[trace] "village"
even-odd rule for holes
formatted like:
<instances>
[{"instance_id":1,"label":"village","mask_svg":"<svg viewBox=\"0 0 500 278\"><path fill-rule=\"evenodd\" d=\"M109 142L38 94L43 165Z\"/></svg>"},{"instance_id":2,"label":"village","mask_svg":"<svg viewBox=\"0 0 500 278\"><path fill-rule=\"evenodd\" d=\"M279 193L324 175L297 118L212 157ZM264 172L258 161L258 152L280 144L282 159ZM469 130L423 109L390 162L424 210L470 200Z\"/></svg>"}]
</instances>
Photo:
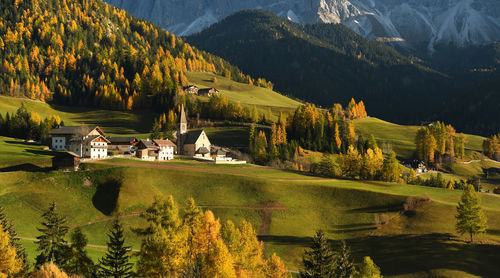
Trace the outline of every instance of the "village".
<instances>
[{"instance_id":1,"label":"village","mask_svg":"<svg viewBox=\"0 0 500 278\"><path fill-rule=\"evenodd\" d=\"M185 110L182 104L177 130L175 134L175 143L168 139L139 139L135 137L127 136L118 137L106 135L102 128L98 126L59 126L49 131L50 141L50 147L55 156L52 160L53 168L65 171L78 171L80 162L108 159L114 157L137 159L147 161L168 161L177 158L189 159L218 164L246 164L246 161L238 160L230 149L212 145L204 130L189 130Z\"/></svg>"}]
</instances>

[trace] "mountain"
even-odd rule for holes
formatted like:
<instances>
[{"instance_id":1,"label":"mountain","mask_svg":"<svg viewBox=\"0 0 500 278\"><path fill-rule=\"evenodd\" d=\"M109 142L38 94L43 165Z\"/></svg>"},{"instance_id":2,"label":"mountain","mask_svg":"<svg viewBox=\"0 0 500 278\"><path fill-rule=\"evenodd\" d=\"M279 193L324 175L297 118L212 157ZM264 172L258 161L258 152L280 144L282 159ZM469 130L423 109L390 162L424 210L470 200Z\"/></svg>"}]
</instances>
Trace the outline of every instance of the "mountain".
<instances>
[{"instance_id":1,"label":"mountain","mask_svg":"<svg viewBox=\"0 0 500 278\"><path fill-rule=\"evenodd\" d=\"M155 26L151 23L134 17L124 11L98 0L79 1L75 0L49 0L45 1L0 1L0 82L1 94L55 102L62 104L94 106L116 109L126 109L165 108L173 105L173 97L180 86L188 85L184 70L203 71L224 74L237 81L244 81L267 85L267 82L252 79L224 60L192 47L176 36Z\"/></svg>"},{"instance_id":2,"label":"mountain","mask_svg":"<svg viewBox=\"0 0 500 278\"><path fill-rule=\"evenodd\" d=\"M233 1L221 0L187 0L183 1L173 0L105 0L109 3L124 9L139 17L145 18L166 29L176 34L184 36L196 33L238 11L249 9L262 9L270 11L279 16L301 24L314 23L343 23L358 33L368 38L388 42L395 42L407 48L424 47L432 52L437 45L452 45L462 47L473 45L479 45L500 40L500 1L494 0L307 0L237 0Z\"/></svg>"},{"instance_id":3,"label":"mountain","mask_svg":"<svg viewBox=\"0 0 500 278\"><path fill-rule=\"evenodd\" d=\"M426 109L429 99L438 100L446 95L446 90L450 88L450 79L444 75L414 63L385 44L368 40L340 24L318 24L302 26L262 10L251 10L239 12L217 23L200 33L187 37L187 41L199 48L221 56L250 74L262 76L274 82L277 90L327 107L336 102L347 103L352 97L363 100L367 105L369 114L398 122L408 122L417 120Z\"/></svg>"},{"instance_id":4,"label":"mountain","mask_svg":"<svg viewBox=\"0 0 500 278\"><path fill-rule=\"evenodd\" d=\"M465 130L486 136L490 136L496 134L500 131L500 74L496 73L475 85L461 91L443 103L442 108L434 117L445 121L451 123L460 130Z\"/></svg>"}]
</instances>

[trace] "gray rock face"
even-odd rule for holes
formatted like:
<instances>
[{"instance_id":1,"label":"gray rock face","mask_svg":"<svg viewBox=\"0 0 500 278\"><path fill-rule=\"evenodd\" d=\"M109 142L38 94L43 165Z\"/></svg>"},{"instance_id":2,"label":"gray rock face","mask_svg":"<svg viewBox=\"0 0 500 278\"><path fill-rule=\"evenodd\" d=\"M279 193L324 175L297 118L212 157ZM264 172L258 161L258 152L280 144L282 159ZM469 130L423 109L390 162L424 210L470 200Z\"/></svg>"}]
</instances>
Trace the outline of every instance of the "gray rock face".
<instances>
[{"instance_id":1,"label":"gray rock face","mask_svg":"<svg viewBox=\"0 0 500 278\"><path fill-rule=\"evenodd\" d=\"M461 47L471 45L477 45L500 40L500 0L494 0L139 0L104 0L109 3L130 12L136 16L147 19L178 35L187 35L198 32L226 17L238 11L246 9L263 9L268 10L280 16L299 23L323 22L328 23L343 23L358 33L368 38L386 41L398 41L409 46L426 44L430 51L437 44L451 44Z\"/></svg>"}]
</instances>

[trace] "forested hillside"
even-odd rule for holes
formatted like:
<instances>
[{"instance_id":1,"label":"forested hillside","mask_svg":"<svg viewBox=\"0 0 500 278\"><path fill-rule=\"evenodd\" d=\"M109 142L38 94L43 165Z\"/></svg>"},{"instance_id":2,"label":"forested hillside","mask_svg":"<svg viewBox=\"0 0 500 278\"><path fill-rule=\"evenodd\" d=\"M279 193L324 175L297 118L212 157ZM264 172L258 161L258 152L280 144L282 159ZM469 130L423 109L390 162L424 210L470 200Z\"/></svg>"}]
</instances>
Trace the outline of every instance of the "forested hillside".
<instances>
[{"instance_id":1,"label":"forested hillside","mask_svg":"<svg viewBox=\"0 0 500 278\"><path fill-rule=\"evenodd\" d=\"M462 90L446 102L442 104L442 108L435 117L453 123L457 128L470 132L487 136L500 132L500 73L493 75L476 85Z\"/></svg>"},{"instance_id":2,"label":"forested hillside","mask_svg":"<svg viewBox=\"0 0 500 278\"><path fill-rule=\"evenodd\" d=\"M214 72L241 82L257 84L267 87L272 85L263 79L254 80L243 74L235 67L221 59L192 47L177 37L145 21L134 18L124 11L106 4L99 0L54 0L40 1L7 0L0 3L0 93L13 96L21 96L44 101L52 100L61 104L95 106L116 109L137 109L155 107L170 106L173 96L180 86L188 84L183 70Z\"/></svg>"},{"instance_id":3,"label":"forested hillside","mask_svg":"<svg viewBox=\"0 0 500 278\"><path fill-rule=\"evenodd\" d=\"M445 96L451 85L450 80L442 74L415 64L384 44L367 40L341 25L329 24L302 26L291 22L264 11L244 11L231 16L200 33L190 36L187 40L195 46L221 56L253 75L258 75L273 80L276 89L325 106L331 106L334 102L347 103L352 97L363 100L369 109L368 114L399 122L416 121L425 111L430 97L434 101Z\"/></svg>"}]
</instances>

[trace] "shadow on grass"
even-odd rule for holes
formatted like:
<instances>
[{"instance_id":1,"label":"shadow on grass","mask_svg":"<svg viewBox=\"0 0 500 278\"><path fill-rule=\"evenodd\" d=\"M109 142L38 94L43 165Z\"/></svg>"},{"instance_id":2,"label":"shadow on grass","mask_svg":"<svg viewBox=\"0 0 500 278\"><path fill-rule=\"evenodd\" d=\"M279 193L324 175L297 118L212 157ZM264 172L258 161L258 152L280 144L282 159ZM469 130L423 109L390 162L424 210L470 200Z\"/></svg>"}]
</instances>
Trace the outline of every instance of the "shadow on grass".
<instances>
[{"instance_id":1,"label":"shadow on grass","mask_svg":"<svg viewBox=\"0 0 500 278\"><path fill-rule=\"evenodd\" d=\"M122 183L121 179L113 177L108 177L104 181L97 183L97 189L92 199L92 204L93 202L94 207L104 214L109 216L117 209L118 201L120 190Z\"/></svg>"},{"instance_id":2,"label":"shadow on grass","mask_svg":"<svg viewBox=\"0 0 500 278\"><path fill-rule=\"evenodd\" d=\"M34 172L47 172L52 170L54 168L50 167L42 167L29 163L26 163L22 164L11 166L0 168L0 172L15 172L19 171Z\"/></svg>"},{"instance_id":3,"label":"shadow on grass","mask_svg":"<svg viewBox=\"0 0 500 278\"><path fill-rule=\"evenodd\" d=\"M403 203L394 203L389 205L377 206L365 207L347 210L345 211L348 213L376 213L393 212L397 212L402 210L403 208Z\"/></svg>"},{"instance_id":4,"label":"shadow on grass","mask_svg":"<svg viewBox=\"0 0 500 278\"><path fill-rule=\"evenodd\" d=\"M107 110L103 108L97 108L83 107L77 108L69 106L62 106L51 103L50 105L54 110L72 114L77 117L72 119L75 123L90 125L98 125L107 129L118 128L120 134L133 133L148 133L150 124L154 119L154 114L147 110L130 112L119 110ZM123 127L127 127L126 131L122 131ZM132 118L124 116L125 115L133 116Z\"/></svg>"},{"instance_id":5,"label":"shadow on grass","mask_svg":"<svg viewBox=\"0 0 500 278\"><path fill-rule=\"evenodd\" d=\"M332 234L339 233L359 232L364 231L375 230L377 227L373 224L375 223L361 223L359 224L355 224L337 225L333 225L334 229L330 230L327 231L330 233L334 233Z\"/></svg>"},{"instance_id":6,"label":"shadow on grass","mask_svg":"<svg viewBox=\"0 0 500 278\"><path fill-rule=\"evenodd\" d=\"M385 236L372 236L353 239L346 241L352 250L352 254L356 262L360 262L364 256L370 256L381 269L383 275L401 275L420 272L426 272L435 269L447 269L461 271L484 277L498 277L499 270L498 265L500 261L500 245L476 245L466 244L449 234L436 234ZM279 236L260 236L259 239L265 242L280 245L286 245L299 248L308 248L311 243L311 238L307 237ZM333 247L338 245L339 241L330 241Z\"/></svg>"},{"instance_id":7,"label":"shadow on grass","mask_svg":"<svg viewBox=\"0 0 500 278\"><path fill-rule=\"evenodd\" d=\"M29 153L40 155L49 156L53 156L56 154L52 151L40 150L29 149L24 150Z\"/></svg>"}]
</instances>

